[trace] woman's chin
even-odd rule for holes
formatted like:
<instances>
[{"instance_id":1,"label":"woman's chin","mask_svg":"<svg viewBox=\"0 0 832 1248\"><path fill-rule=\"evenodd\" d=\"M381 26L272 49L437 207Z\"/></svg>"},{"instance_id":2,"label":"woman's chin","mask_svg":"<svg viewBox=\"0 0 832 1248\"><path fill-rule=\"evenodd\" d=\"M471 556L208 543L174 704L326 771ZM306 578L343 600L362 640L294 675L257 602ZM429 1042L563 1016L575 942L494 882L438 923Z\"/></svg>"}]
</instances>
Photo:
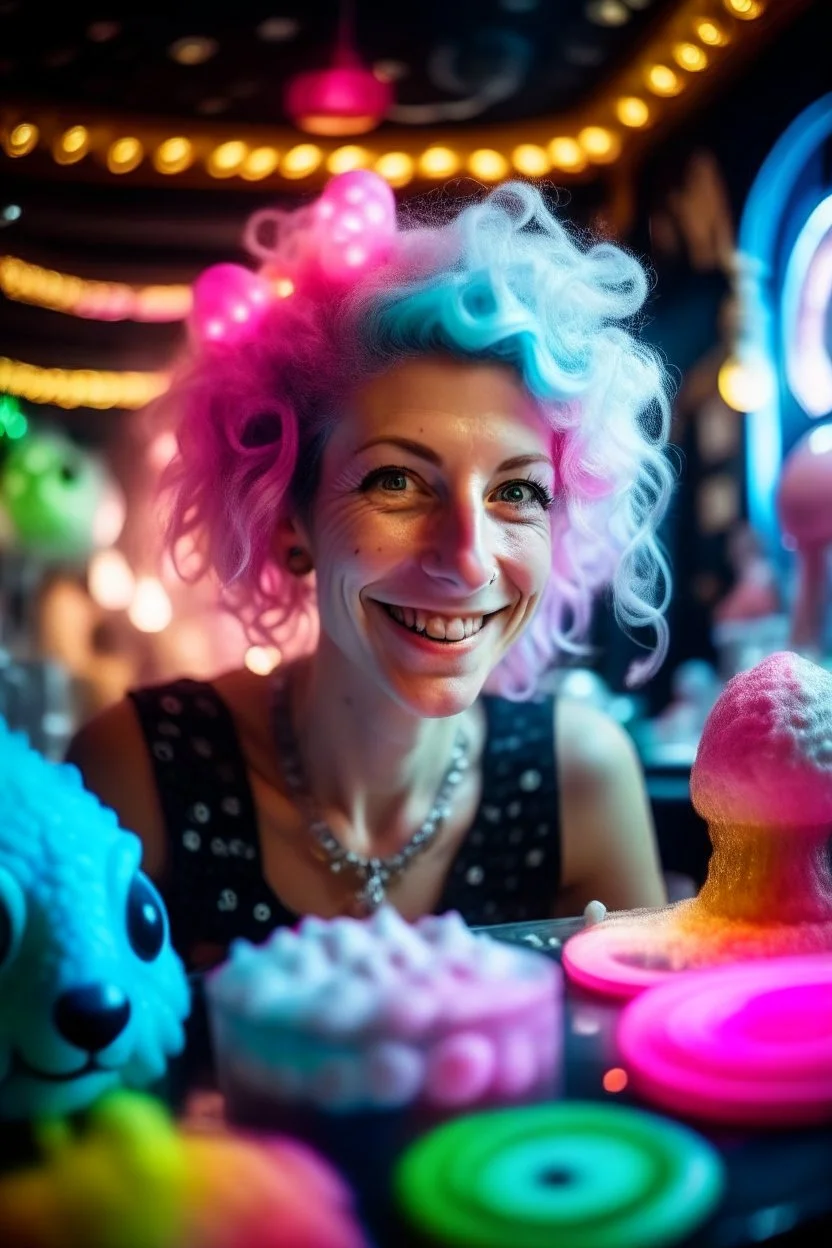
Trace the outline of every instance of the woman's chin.
<instances>
[{"instance_id":1,"label":"woman's chin","mask_svg":"<svg viewBox=\"0 0 832 1248\"><path fill-rule=\"evenodd\" d=\"M393 680L394 695L397 701L419 718L445 718L461 714L470 708L481 694L488 672L459 675L422 676L398 674Z\"/></svg>"}]
</instances>

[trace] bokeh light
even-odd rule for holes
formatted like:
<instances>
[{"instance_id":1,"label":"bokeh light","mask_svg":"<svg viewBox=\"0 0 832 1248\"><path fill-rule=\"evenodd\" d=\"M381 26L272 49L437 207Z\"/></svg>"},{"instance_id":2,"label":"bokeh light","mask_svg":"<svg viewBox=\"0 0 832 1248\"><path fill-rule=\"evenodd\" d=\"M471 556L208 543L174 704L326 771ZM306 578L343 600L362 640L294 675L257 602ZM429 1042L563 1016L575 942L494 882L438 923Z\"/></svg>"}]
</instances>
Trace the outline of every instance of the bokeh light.
<instances>
[{"instance_id":1,"label":"bokeh light","mask_svg":"<svg viewBox=\"0 0 832 1248\"><path fill-rule=\"evenodd\" d=\"M107 153L107 166L111 173L122 174L130 172L140 164L144 155L144 149L139 139L133 136L124 136L114 141L109 147Z\"/></svg>"},{"instance_id":2,"label":"bokeh light","mask_svg":"<svg viewBox=\"0 0 832 1248\"><path fill-rule=\"evenodd\" d=\"M426 149L419 159L419 172L428 177L445 177L452 176L458 171L460 164L460 159L457 153L448 147L438 146L433 146Z\"/></svg>"},{"instance_id":3,"label":"bokeh light","mask_svg":"<svg viewBox=\"0 0 832 1248\"><path fill-rule=\"evenodd\" d=\"M136 580L134 596L128 610L128 619L138 631L146 633L155 633L163 631L172 620L172 605L167 593L159 580L155 577L143 576Z\"/></svg>"},{"instance_id":4,"label":"bokeh light","mask_svg":"<svg viewBox=\"0 0 832 1248\"><path fill-rule=\"evenodd\" d=\"M158 172L169 175L185 171L192 164L194 157L193 145L189 139L183 136L173 136L163 141L157 148L154 154L153 163Z\"/></svg>"},{"instance_id":5,"label":"bokeh light","mask_svg":"<svg viewBox=\"0 0 832 1248\"><path fill-rule=\"evenodd\" d=\"M623 1068L615 1067L607 1070L604 1074L602 1080L603 1089L608 1093L615 1094L622 1092L627 1086L629 1081L627 1073Z\"/></svg>"},{"instance_id":6,"label":"bokeh light","mask_svg":"<svg viewBox=\"0 0 832 1248\"><path fill-rule=\"evenodd\" d=\"M509 168L508 163L501 153L493 149L477 149L469 155L467 163L469 171L476 177L480 178L484 181L498 181L507 175Z\"/></svg>"},{"instance_id":7,"label":"bokeh light","mask_svg":"<svg viewBox=\"0 0 832 1248\"><path fill-rule=\"evenodd\" d=\"M87 588L93 600L104 609L115 611L127 609L133 601L136 588L134 575L123 553L114 547L95 552L90 559L87 569Z\"/></svg>"},{"instance_id":8,"label":"bokeh light","mask_svg":"<svg viewBox=\"0 0 832 1248\"><path fill-rule=\"evenodd\" d=\"M586 157L580 145L574 138L566 136L557 136L551 140L548 146L549 155L554 166L569 171L578 172L585 168L587 163Z\"/></svg>"},{"instance_id":9,"label":"bokeh light","mask_svg":"<svg viewBox=\"0 0 832 1248\"><path fill-rule=\"evenodd\" d=\"M616 116L623 125L633 128L641 128L648 124L650 117L650 110L645 101L639 97L633 96L625 96L619 98L616 103Z\"/></svg>"},{"instance_id":10,"label":"bokeh light","mask_svg":"<svg viewBox=\"0 0 832 1248\"><path fill-rule=\"evenodd\" d=\"M411 156L404 152L390 152L381 156L375 163L374 167L376 172L390 185L394 187L400 187L407 184L414 176L414 162Z\"/></svg>"},{"instance_id":11,"label":"bokeh light","mask_svg":"<svg viewBox=\"0 0 832 1248\"><path fill-rule=\"evenodd\" d=\"M669 98L678 94L683 90L684 82L680 75L669 66L662 64L653 64L648 70L646 76L646 84L653 93L659 96Z\"/></svg>"},{"instance_id":12,"label":"bokeh light","mask_svg":"<svg viewBox=\"0 0 832 1248\"><path fill-rule=\"evenodd\" d=\"M9 157L18 157L25 156L34 149L38 142L39 136L39 130L37 126L23 121L14 127L4 139L4 149Z\"/></svg>"},{"instance_id":13,"label":"bokeh light","mask_svg":"<svg viewBox=\"0 0 832 1248\"><path fill-rule=\"evenodd\" d=\"M267 646L253 645L246 650L244 662L247 669L258 675L268 675L280 662L282 657L280 649L274 646Z\"/></svg>"}]
</instances>

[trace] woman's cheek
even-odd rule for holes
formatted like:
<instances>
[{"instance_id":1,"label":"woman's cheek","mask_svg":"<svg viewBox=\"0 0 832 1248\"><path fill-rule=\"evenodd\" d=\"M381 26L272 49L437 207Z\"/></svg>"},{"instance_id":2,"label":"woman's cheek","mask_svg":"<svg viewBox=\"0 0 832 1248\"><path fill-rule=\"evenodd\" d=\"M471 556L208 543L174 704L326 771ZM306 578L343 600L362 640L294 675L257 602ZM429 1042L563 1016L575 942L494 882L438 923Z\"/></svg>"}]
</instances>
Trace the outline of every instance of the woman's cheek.
<instances>
[{"instance_id":1,"label":"woman's cheek","mask_svg":"<svg viewBox=\"0 0 832 1248\"><path fill-rule=\"evenodd\" d=\"M535 529L522 534L512 542L508 554L512 570L512 576L518 588L526 592L539 592L550 576L552 557L552 545L550 532Z\"/></svg>"}]
</instances>

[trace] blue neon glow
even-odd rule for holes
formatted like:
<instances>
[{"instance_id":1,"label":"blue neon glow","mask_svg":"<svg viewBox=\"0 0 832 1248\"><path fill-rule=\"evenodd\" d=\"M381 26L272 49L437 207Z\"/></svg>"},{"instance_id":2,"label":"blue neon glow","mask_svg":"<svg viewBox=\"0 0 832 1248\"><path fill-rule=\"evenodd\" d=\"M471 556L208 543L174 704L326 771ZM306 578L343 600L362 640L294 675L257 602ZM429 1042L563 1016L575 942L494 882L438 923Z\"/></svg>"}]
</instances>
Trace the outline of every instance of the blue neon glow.
<instances>
[{"instance_id":1,"label":"blue neon glow","mask_svg":"<svg viewBox=\"0 0 832 1248\"><path fill-rule=\"evenodd\" d=\"M809 416L816 418L827 414L832 408L832 364L825 340L826 311L832 297L832 195L828 195L813 210L798 236L788 262L784 279L782 299L782 338L787 380L794 396Z\"/></svg>"},{"instance_id":2,"label":"blue neon glow","mask_svg":"<svg viewBox=\"0 0 832 1248\"><path fill-rule=\"evenodd\" d=\"M812 156L832 132L832 98L831 94L823 97L808 108L784 131L764 162L751 188L740 224L738 249L743 257L758 262L753 267L760 272L758 298L767 311L758 328L760 346L769 359L777 359L777 346L774 312L774 295L769 286L776 266L778 241L791 191ZM775 495L783 448L780 391L776 388L771 400L747 416L746 451L746 483L749 521L773 557L782 556L782 550L776 513Z\"/></svg>"}]
</instances>

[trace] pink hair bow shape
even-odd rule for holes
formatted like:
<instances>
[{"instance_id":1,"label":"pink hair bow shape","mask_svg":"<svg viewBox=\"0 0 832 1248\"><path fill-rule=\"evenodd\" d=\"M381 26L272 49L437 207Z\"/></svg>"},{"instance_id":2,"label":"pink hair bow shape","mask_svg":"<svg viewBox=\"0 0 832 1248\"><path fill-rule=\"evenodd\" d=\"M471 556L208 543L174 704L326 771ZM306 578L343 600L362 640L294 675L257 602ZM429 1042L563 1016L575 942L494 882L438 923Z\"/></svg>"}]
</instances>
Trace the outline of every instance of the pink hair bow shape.
<instances>
[{"instance_id":1,"label":"pink hair bow shape","mask_svg":"<svg viewBox=\"0 0 832 1248\"><path fill-rule=\"evenodd\" d=\"M265 278L240 265L225 263L212 266L199 275L192 287L192 307L189 319L189 328L193 337L199 345L236 346L253 336L274 298L273 291Z\"/></svg>"},{"instance_id":2,"label":"pink hair bow shape","mask_svg":"<svg viewBox=\"0 0 832 1248\"><path fill-rule=\"evenodd\" d=\"M335 176L328 184L314 208L315 219L318 227L318 260L321 268L329 278L339 282L352 280L359 273L387 259L396 230L396 210L394 192L381 177L369 171L357 170Z\"/></svg>"},{"instance_id":3,"label":"pink hair bow shape","mask_svg":"<svg viewBox=\"0 0 832 1248\"><path fill-rule=\"evenodd\" d=\"M396 231L396 205L392 189L379 175L363 169L334 176L313 205L290 212L268 208L253 215L248 224L243 242L262 265L257 272L229 262L210 267L197 278L192 289L193 302L188 324L193 338L198 346L237 346L255 337L263 317L276 300L297 289L310 291L323 279L344 286L388 258Z\"/></svg>"}]
</instances>

